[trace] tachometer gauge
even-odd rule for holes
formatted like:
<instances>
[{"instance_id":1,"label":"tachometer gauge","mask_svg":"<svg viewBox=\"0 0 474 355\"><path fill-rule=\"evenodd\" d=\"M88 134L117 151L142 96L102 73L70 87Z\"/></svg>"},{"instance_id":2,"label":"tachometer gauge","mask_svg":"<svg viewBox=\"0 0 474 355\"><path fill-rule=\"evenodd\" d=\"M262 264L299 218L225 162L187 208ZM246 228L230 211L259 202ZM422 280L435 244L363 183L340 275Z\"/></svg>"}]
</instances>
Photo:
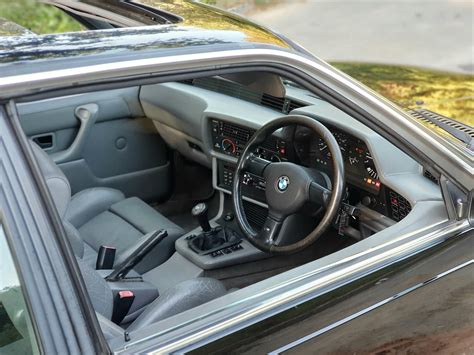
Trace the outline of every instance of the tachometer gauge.
<instances>
[{"instance_id":1,"label":"tachometer gauge","mask_svg":"<svg viewBox=\"0 0 474 355\"><path fill-rule=\"evenodd\" d=\"M366 170L368 174L372 179L376 179L377 180L379 179L373 159L370 152L367 150L365 155L364 164Z\"/></svg>"},{"instance_id":2,"label":"tachometer gauge","mask_svg":"<svg viewBox=\"0 0 474 355\"><path fill-rule=\"evenodd\" d=\"M344 133L338 132L333 132L333 134L339 146L342 153L346 152L348 147L347 146L347 137Z\"/></svg>"}]
</instances>

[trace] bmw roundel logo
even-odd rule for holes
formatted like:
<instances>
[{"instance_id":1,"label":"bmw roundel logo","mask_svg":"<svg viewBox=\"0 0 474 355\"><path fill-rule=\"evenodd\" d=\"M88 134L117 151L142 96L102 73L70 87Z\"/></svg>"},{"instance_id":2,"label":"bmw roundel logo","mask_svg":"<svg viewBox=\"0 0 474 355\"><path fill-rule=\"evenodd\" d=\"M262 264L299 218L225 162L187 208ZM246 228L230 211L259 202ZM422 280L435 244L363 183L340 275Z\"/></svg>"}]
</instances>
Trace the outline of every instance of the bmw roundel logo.
<instances>
[{"instance_id":1,"label":"bmw roundel logo","mask_svg":"<svg viewBox=\"0 0 474 355\"><path fill-rule=\"evenodd\" d=\"M290 182L288 177L286 176L282 176L278 178L277 183L277 188L280 192L284 192L288 187Z\"/></svg>"}]
</instances>

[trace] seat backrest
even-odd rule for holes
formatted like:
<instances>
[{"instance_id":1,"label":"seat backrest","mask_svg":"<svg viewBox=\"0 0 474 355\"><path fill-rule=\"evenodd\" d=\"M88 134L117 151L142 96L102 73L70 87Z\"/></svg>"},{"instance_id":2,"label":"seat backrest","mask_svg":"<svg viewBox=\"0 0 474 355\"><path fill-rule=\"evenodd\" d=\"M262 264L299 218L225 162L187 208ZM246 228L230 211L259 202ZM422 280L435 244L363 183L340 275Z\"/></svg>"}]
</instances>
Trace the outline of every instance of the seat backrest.
<instances>
[{"instance_id":1,"label":"seat backrest","mask_svg":"<svg viewBox=\"0 0 474 355\"><path fill-rule=\"evenodd\" d=\"M36 159L47 185L49 189L58 212L62 219L64 216L71 197L71 188L68 180L62 171L46 153L35 143L31 141L31 146Z\"/></svg>"},{"instance_id":2,"label":"seat backrest","mask_svg":"<svg viewBox=\"0 0 474 355\"><path fill-rule=\"evenodd\" d=\"M62 171L46 153L34 142L30 142L34 154L52 197L57 210L62 220L65 231L75 254L79 258L83 258L84 254L84 243L77 230L72 224L65 220L65 213L71 198L71 189L68 180Z\"/></svg>"}]
</instances>

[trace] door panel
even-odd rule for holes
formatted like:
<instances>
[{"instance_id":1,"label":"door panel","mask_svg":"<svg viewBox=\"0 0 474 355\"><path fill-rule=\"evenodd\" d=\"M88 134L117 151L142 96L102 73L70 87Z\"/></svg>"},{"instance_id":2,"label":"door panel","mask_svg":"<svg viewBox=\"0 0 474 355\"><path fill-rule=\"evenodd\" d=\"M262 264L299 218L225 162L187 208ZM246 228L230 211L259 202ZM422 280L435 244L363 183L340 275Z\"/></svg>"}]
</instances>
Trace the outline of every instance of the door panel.
<instances>
[{"instance_id":1,"label":"door panel","mask_svg":"<svg viewBox=\"0 0 474 355\"><path fill-rule=\"evenodd\" d=\"M303 303L255 323L208 344L189 352L193 354L344 354L380 354L411 353L430 354L442 349L449 353L470 353L474 342L474 301L472 297L474 286L473 265L474 231L454 238L412 257L399 262L353 282L344 285L316 298L310 298Z\"/></svg>"},{"instance_id":2,"label":"door panel","mask_svg":"<svg viewBox=\"0 0 474 355\"><path fill-rule=\"evenodd\" d=\"M123 119L105 122L96 124L89 138L90 143L83 149L83 155L92 172L98 177L103 178L149 169L159 166L164 166L167 162L167 154L165 144L161 139L157 139L157 133L151 120L144 118L138 118L134 119Z\"/></svg>"},{"instance_id":3,"label":"door panel","mask_svg":"<svg viewBox=\"0 0 474 355\"><path fill-rule=\"evenodd\" d=\"M116 188L122 191L128 196L137 196L146 200L163 200L171 191L171 178L167 147L154 126L144 115L138 100L139 87L69 96L19 105L20 121L27 136L45 143L45 150L64 172L70 181L73 194L90 187L104 186ZM52 139L52 146L48 143Z\"/></svg>"}]
</instances>

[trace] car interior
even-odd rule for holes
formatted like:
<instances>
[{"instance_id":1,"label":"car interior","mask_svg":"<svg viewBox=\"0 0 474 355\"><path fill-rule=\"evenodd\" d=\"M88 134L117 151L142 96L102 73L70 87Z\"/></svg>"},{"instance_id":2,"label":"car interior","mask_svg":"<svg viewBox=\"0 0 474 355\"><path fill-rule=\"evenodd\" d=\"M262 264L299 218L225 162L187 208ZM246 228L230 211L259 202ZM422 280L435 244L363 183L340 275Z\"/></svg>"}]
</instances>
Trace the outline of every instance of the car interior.
<instances>
[{"instance_id":1,"label":"car interior","mask_svg":"<svg viewBox=\"0 0 474 355\"><path fill-rule=\"evenodd\" d=\"M373 248L382 243L447 219L446 210L436 175L369 127L294 82L269 72L242 72L216 76L98 91L45 99L17 104L21 124L48 187L105 334L110 337L154 323L308 263L319 262L319 266Z\"/></svg>"}]
</instances>

